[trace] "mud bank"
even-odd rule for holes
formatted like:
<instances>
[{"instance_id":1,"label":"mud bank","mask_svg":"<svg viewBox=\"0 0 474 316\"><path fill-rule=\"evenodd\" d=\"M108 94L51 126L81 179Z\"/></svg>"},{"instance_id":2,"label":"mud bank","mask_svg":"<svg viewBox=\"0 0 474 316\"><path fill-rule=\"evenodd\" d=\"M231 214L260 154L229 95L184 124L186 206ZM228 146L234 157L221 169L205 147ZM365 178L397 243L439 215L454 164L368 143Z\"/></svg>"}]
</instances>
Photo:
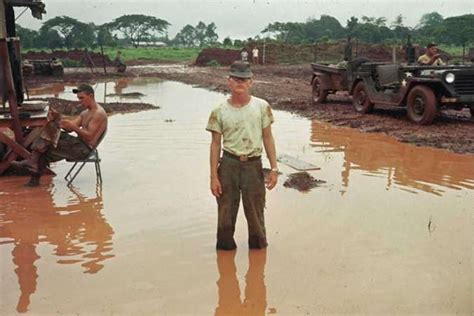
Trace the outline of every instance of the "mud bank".
<instances>
[{"instance_id":1,"label":"mud bank","mask_svg":"<svg viewBox=\"0 0 474 316\"><path fill-rule=\"evenodd\" d=\"M273 108L288 111L309 118L329 122L334 125L354 128L366 133L383 133L395 138L400 141L417 145L445 149L453 152L474 154L474 121L470 115L469 110L457 111L443 111L431 126L419 126L412 123L406 118L406 110L397 108L384 108L377 106L373 114L359 114L353 110L350 97L343 95L330 96L328 104L314 106L311 101L311 82L312 70L308 64L302 65L285 65L257 66L253 67L255 78L253 88L253 94L269 101ZM87 69L67 69L64 78L41 77L33 78L29 81L30 85L67 81L73 83L97 81L103 79L137 77L152 77L181 82L219 92L227 92L226 78L228 74L228 67L195 67L184 64L158 64L154 65L128 67L125 75L117 74L111 69L106 76L97 69L92 73Z\"/></svg>"},{"instance_id":2,"label":"mud bank","mask_svg":"<svg viewBox=\"0 0 474 316\"><path fill-rule=\"evenodd\" d=\"M159 109L159 107L151 104L145 103L136 102L126 103L117 102L107 103L102 103L98 102L110 116L110 114L125 113L130 113L142 111L149 110ZM66 115L78 115L83 109L78 106L78 102L55 98L48 98L42 100L47 100L50 106L59 112Z\"/></svg>"},{"instance_id":3,"label":"mud bank","mask_svg":"<svg viewBox=\"0 0 474 316\"><path fill-rule=\"evenodd\" d=\"M405 110L397 108L377 107L373 114L359 114L353 110L350 98L343 95L331 96L328 104L313 106L311 100L311 89L310 82L312 74L309 65L294 65L292 66L260 66L254 67L255 79L253 90L254 95L264 98L270 102L273 108L292 112L310 118L332 123L334 125L355 128L363 132L371 133L375 132L384 133L395 138L400 141L420 146L426 146L444 149L458 153L474 153L474 121L470 115L469 110L457 111L444 111L430 126L419 126L408 121ZM178 81L212 90L223 92L227 91L226 80L227 68L220 67L218 68L200 68L196 70L183 73L165 73L145 74L149 76L158 76L165 79Z\"/></svg>"}]
</instances>

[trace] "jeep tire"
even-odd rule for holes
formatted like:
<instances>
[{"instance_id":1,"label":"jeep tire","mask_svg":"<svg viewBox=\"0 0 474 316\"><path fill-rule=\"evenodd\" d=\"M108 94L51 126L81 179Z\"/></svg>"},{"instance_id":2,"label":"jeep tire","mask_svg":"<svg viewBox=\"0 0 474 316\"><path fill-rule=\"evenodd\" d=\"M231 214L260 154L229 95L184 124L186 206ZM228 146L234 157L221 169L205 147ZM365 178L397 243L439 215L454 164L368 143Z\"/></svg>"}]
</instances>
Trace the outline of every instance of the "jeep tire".
<instances>
[{"instance_id":1,"label":"jeep tire","mask_svg":"<svg viewBox=\"0 0 474 316\"><path fill-rule=\"evenodd\" d=\"M407 113L408 117L411 121L420 125L427 125L432 123L437 114L437 101L434 93L431 88L421 85L416 85L409 93L407 99Z\"/></svg>"},{"instance_id":2,"label":"jeep tire","mask_svg":"<svg viewBox=\"0 0 474 316\"><path fill-rule=\"evenodd\" d=\"M354 109L358 112L361 113L370 113L373 111L374 105L370 100L369 97L365 83L361 81L356 84L356 85L353 92L353 97L352 101Z\"/></svg>"},{"instance_id":3,"label":"jeep tire","mask_svg":"<svg viewBox=\"0 0 474 316\"><path fill-rule=\"evenodd\" d=\"M326 102L328 93L326 90L322 90L321 87L321 80L319 77L315 77L313 81L312 88L312 101L314 105L316 105L321 104Z\"/></svg>"}]
</instances>

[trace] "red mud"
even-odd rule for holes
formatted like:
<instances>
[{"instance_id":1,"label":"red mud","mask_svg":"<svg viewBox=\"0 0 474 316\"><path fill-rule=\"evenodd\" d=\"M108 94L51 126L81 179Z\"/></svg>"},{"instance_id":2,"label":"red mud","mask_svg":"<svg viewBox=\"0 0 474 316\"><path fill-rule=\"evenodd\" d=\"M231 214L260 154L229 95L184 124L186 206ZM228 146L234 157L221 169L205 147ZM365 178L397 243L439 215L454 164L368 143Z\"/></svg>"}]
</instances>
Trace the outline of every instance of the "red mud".
<instances>
[{"instance_id":1,"label":"red mud","mask_svg":"<svg viewBox=\"0 0 474 316\"><path fill-rule=\"evenodd\" d=\"M106 54L104 57L101 54L88 51L89 59L86 55L86 52L83 50L73 50L69 51L54 51L51 53L43 51L39 52L29 52L22 54L22 59L39 60L48 60L54 58L62 60L70 60L83 63L85 65L90 66L90 61L91 59L95 66L103 66L104 60L105 58L106 65L110 66L114 64L113 63Z\"/></svg>"},{"instance_id":2,"label":"red mud","mask_svg":"<svg viewBox=\"0 0 474 316\"><path fill-rule=\"evenodd\" d=\"M343 59L346 42L342 41L343 42L310 44L301 45L268 43L264 48L264 43L251 43L244 47L248 51L250 56L252 49L256 46L259 50L259 63L263 64L263 53L265 50L265 64L283 64L287 63L291 64L307 62L308 63L316 61L321 62L339 61ZM196 65L201 66L206 66L209 62L214 61L218 62L221 66L229 65L234 61L240 59L240 50L234 49L209 48L201 51L196 60ZM372 44L352 43L353 57L362 56L374 61L386 61L392 59L392 47L380 44ZM397 58L400 60L405 60L405 52L403 46L396 47Z\"/></svg>"},{"instance_id":3,"label":"red mud","mask_svg":"<svg viewBox=\"0 0 474 316\"><path fill-rule=\"evenodd\" d=\"M353 108L349 97L342 95L331 96L327 104L314 106L311 101L311 87L310 83L312 72L310 64L284 66L280 65L254 66L253 71L255 75L253 87L253 94L269 101L273 108L293 112L302 116L332 123L334 125L355 128L363 132L377 132L384 133L401 141L419 146L426 146L444 149L459 153L469 153L474 154L474 121L471 117L468 108L461 111L444 111L437 117L432 125L424 126L419 126L412 123L407 119L405 110L398 108L384 108L377 106L373 114L358 114ZM226 78L228 74L228 67L171 67L141 68L129 68L124 76L144 76L176 81L221 92L228 92ZM28 83L36 85L46 82L62 81L75 82L87 82L114 77L116 74L106 76L98 73L93 74L92 73L66 73L65 78L34 78Z\"/></svg>"}]
</instances>

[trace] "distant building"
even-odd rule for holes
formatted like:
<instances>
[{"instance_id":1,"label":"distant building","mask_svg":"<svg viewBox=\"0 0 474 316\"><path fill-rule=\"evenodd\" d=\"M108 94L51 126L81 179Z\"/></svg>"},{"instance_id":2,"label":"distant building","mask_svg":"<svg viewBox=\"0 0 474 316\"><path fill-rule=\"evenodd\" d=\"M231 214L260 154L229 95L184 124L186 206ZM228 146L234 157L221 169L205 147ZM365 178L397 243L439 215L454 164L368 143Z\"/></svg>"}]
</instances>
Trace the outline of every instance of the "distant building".
<instances>
[{"instance_id":1,"label":"distant building","mask_svg":"<svg viewBox=\"0 0 474 316\"><path fill-rule=\"evenodd\" d=\"M158 41L149 41L145 42L138 42L138 46L141 47L166 47L167 45L166 43Z\"/></svg>"}]
</instances>

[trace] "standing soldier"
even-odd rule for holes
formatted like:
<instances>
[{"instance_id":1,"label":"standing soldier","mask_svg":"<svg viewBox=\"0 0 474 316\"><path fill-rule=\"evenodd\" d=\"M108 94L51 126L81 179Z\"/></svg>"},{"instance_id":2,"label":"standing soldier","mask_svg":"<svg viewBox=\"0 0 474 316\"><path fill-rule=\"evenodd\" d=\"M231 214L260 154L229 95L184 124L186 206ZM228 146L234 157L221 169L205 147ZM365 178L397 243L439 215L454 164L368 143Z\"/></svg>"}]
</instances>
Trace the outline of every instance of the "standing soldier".
<instances>
[{"instance_id":1,"label":"standing soldier","mask_svg":"<svg viewBox=\"0 0 474 316\"><path fill-rule=\"evenodd\" d=\"M254 64L259 64L259 51L257 47L254 47L252 51L253 61L252 59L253 63Z\"/></svg>"},{"instance_id":2,"label":"standing soldier","mask_svg":"<svg viewBox=\"0 0 474 316\"><path fill-rule=\"evenodd\" d=\"M212 111L206 129L212 133L212 140L210 150L210 185L212 194L217 198L218 208L217 249L231 250L237 247L233 237L241 195L248 226L248 240L249 248L258 249L265 248L267 243L264 219L265 197L265 185L270 190L276 186L278 175L275 146L270 125L274 122L271 106L264 100L250 95L253 75L248 62L236 61L231 65L230 74L227 83L232 95ZM264 180L261 157L264 146L271 168L267 181ZM220 160L221 147L223 143L223 154Z\"/></svg>"}]
</instances>

